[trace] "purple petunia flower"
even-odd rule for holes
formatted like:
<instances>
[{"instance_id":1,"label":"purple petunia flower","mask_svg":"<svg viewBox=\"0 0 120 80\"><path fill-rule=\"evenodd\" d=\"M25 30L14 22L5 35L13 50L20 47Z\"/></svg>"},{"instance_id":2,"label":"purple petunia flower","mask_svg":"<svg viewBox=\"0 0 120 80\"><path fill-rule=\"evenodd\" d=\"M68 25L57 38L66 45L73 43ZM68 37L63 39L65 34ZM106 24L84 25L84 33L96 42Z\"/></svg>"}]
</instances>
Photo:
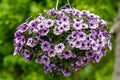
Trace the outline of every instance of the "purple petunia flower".
<instances>
[{"instance_id":1,"label":"purple petunia flower","mask_svg":"<svg viewBox=\"0 0 120 80\"><path fill-rule=\"evenodd\" d=\"M58 19L57 21L56 19L56 24L59 25L61 25L63 22L62 21Z\"/></svg>"},{"instance_id":2,"label":"purple petunia flower","mask_svg":"<svg viewBox=\"0 0 120 80\"><path fill-rule=\"evenodd\" d=\"M89 15L89 11L88 10L84 10L80 13L82 17L83 16Z\"/></svg>"},{"instance_id":3,"label":"purple petunia flower","mask_svg":"<svg viewBox=\"0 0 120 80\"><path fill-rule=\"evenodd\" d=\"M82 44L82 41L80 41L76 40L75 43L75 47L77 48L81 48Z\"/></svg>"},{"instance_id":4,"label":"purple petunia flower","mask_svg":"<svg viewBox=\"0 0 120 80\"><path fill-rule=\"evenodd\" d=\"M98 36L99 40L104 41L106 41L106 37L102 34L98 34Z\"/></svg>"},{"instance_id":5,"label":"purple petunia flower","mask_svg":"<svg viewBox=\"0 0 120 80\"><path fill-rule=\"evenodd\" d=\"M54 34L56 35L60 35L61 33L59 29L58 30L58 26L56 26L53 30Z\"/></svg>"},{"instance_id":6,"label":"purple petunia flower","mask_svg":"<svg viewBox=\"0 0 120 80\"><path fill-rule=\"evenodd\" d=\"M89 42L85 40L86 41L82 41L81 44L82 45L78 48L81 50L89 50L90 48L90 42Z\"/></svg>"},{"instance_id":7,"label":"purple petunia flower","mask_svg":"<svg viewBox=\"0 0 120 80\"><path fill-rule=\"evenodd\" d=\"M82 27L80 23L73 23L73 28L75 28L75 30L81 30L82 28Z\"/></svg>"},{"instance_id":8,"label":"purple petunia flower","mask_svg":"<svg viewBox=\"0 0 120 80\"><path fill-rule=\"evenodd\" d=\"M38 25L38 21L37 20L34 20L30 21L28 25L31 27L36 27Z\"/></svg>"},{"instance_id":9,"label":"purple petunia flower","mask_svg":"<svg viewBox=\"0 0 120 80\"><path fill-rule=\"evenodd\" d=\"M70 47L75 48L76 45L75 42L68 42Z\"/></svg>"},{"instance_id":10,"label":"purple petunia flower","mask_svg":"<svg viewBox=\"0 0 120 80\"><path fill-rule=\"evenodd\" d=\"M69 23L69 17L68 17L64 15L64 16L61 17L61 21L67 23Z\"/></svg>"},{"instance_id":11,"label":"purple petunia flower","mask_svg":"<svg viewBox=\"0 0 120 80\"><path fill-rule=\"evenodd\" d=\"M86 39L87 36L86 35L83 31L79 31L81 32L76 32L78 33L77 40L82 40L82 41Z\"/></svg>"},{"instance_id":12,"label":"purple petunia flower","mask_svg":"<svg viewBox=\"0 0 120 80\"><path fill-rule=\"evenodd\" d=\"M78 37L78 33L75 31L73 31L72 34L71 34L74 39L76 39Z\"/></svg>"},{"instance_id":13,"label":"purple petunia flower","mask_svg":"<svg viewBox=\"0 0 120 80\"><path fill-rule=\"evenodd\" d=\"M99 46L94 40L92 43L92 48L94 51L98 50Z\"/></svg>"},{"instance_id":14,"label":"purple petunia flower","mask_svg":"<svg viewBox=\"0 0 120 80\"><path fill-rule=\"evenodd\" d=\"M15 47L15 49L13 55L19 54L17 53L20 52L22 48L22 46L18 47Z\"/></svg>"},{"instance_id":15,"label":"purple petunia flower","mask_svg":"<svg viewBox=\"0 0 120 80\"><path fill-rule=\"evenodd\" d=\"M63 27L63 30L66 31L70 30L70 25L66 23L64 23L59 26Z\"/></svg>"},{"instance_id":16,"label":"purple petunia flower","mask_svg":"<svg viewBox=\"0 0 120 80\"><path fill-rule=\"evenodd\" d=\"M98 63L100 61L101 57L100 55L96 55L92 60L93 63Z\"/></svg>"},{"instance_id":17,"label":"purple petunia flower","mask_svg":"<svg viewBox=\"0 0 120 80\"><path fill-rule=\"evenodd\" d=\"M60 53L64 50L65 46L63 43L59 43L61 44L55 45L55 51L58 53Z\"/></svg>"},{"instance_id":18,"label":"purple petunia flower","mask_svg":"<svg viewBox=\"0 0 120 80\"><path fill-rule=\"evenodd\" d=\"M23 46L26 42L25 37L23 36L19 36L21 37L16 37L14 40L14 45L19 46L19 45Z\"/></svg>"},{"instance_id":19,"label":"purple petunia flower","mask_svg":"<svg viewBox=\"0 0 120 80\"><path fill-rule=\"evenodd\" d=\"M80 69L80 65L79 65L72 63L71 65L74 71L75 70L76 71Z\"/></svg>"},{"instance_id":20,"label":"purple petunia flower","mask_svg":"<svg viewBox=\"0 0 120 80\"><path fill-rule=\"evenodd\" d=\"M54 8L50 10L45 11L48 13L46 14L52 15L56 15L57 14L57 10L55 10Z\"/></svg>"},{"instance_id":21,"label":"purple petunia flower","mask_svg":"<svg viewBox=\"0 0 120 80\"><path fill-rule=\"evenodd\" d=\"M46 19L48 20L45 20L45 24L47 28L49 28L54 25L54 21L50 19Z\"/></svg>"},{"instance_id":22,"label":"purple petunia flower","mask_svg":"<svg viewBox=\"0 0 120 80\"><path fill-rule=\"evenodd\" d=\"M89 15L88 13L88 18L91 19L96 19L100 17L92 13L90 13Z\"/></svg>"},{"instance_id":23,"label":"purple petunia flower","mask_svg":"<svg viewBox=\"0 0 120 80\"><path fill-rule=\"evenodd\" d=\"M65 75L63 76L70 76L72 73L68 70L64 70L61 72Z\"/></svg>"},{"instance_id":24,"label":"purple petunia flower","mask_svg":"<svg viewBox=\"0 0 120 80\"><path fill-rule=\"evenodd\" d=\"M80 25L82 29L88 29L88 25L84 23Z\"/></svg>"},{"instance_id":25,"label":"purple petunia flower","mask_svg":"<svg viewBox=\"0 0 120 80\"><path fill-rule=\"evenodd\" d=\"M22 32L21 33L25 32L28 28L28 24L26 23L21 24L18 28L18 31Z\"/></svg>"},{"instance_id":26,"label":"purple petunia flower","mask_svg":"<svg viewBox=\"0 0 120 80\"><path fill-rule=\"evenodd\" d=\"M51 72L51 74L54 70L55 65L56 66L55 64L47 64L49 65L44 65L44 72L46 73L47 72Z\"/></svg>"},{"instance_id":27,"label":"purple petunia flower","mask_svg":"<svg viewBox=\"0 0 120 80\"><path fill-rule=\"evenodd\" d=\"M35 27L31 26L29 26L29 31L28 29L29 33L30 34L35 33L39 31L35 25Z\"/></svg>"},{"instance_id":28,"label":"purple petunia flower","mask_svg":"<svg viewBox=\"0 0 120 80\"><path fill-rule=\"evenodd\" d=\"M107 43L109 49L112 50L111 42L109 40Z\"/></svg>"},{"instance_id":29,"label":"purple petunia flower","mask_svg":"<svg viewBox=\"0 0 120 80\"><path fill-rule=\"evenodd\" d=\"M50 49L48 52L49 57L55 57L56 53L54 49Z\"/></svg>"},{"instance_id":30,"label":"purple petunia flower","mask_svg":"<svg viewBox=\"0 0 120 80\"><path fill-rule=\"evenodd\" d=\"M70 42L74 40L74 39L72 35L68 35L67 38L68 42Z\"/></svg>"},{"instance_id":31,"label":"purple petunia flower","mask_svg":"<svg viewBox=\"0 0 120 80\"><path fill-rule=\"evenodd\" d=\"M65 10L66 13L73 14L75 13L75 10L70 8L69 8Z\"/></svg>"},{"instance_id":32,"label":"purple petunia flower","mask_svg":"<svg viewBox=\"0 0 120 80\"><path fill-rule=\"evenodd\" d=\"M45 27L44 23L41 23L37 25L38 30L42 30L44 27L45 29Z\"/></svg>"},{"instance_id":33,"label":"purple petunia flower","mask_svg":"<svg viewBox=\"0 0 120 80\"><path fill-rule=\"evenodd\" d=\"M51 47L51 44L49 42L45 41L44 40L41 44L41 47L43 51L49 51Z\"/></svg>"},{"instance_id":34,"label":"purple petunia flower","mask_svg":"<svg viewBox=\"0 0 120 80\"><path fill-rule=\"evenodd\" d=\"M81 19L81 14L80 13L82 12L78 10L74 8L73 7L74 11L73 15L75 16L79 16Z\"/></svg>"},{"instance_id":35,"label":"purple petunia flower","mask_svg":"<svg viewBox=\"0 0 120 80\"><path fill-rule=\"evenodd\" d=\"M65 50L62 52L62 56L63 55L65 59L67 59L71 57L72 57L72 52L69 50Z\"/></svg>"},{"instance_id":36,"label":"purple petunia flower","mask_svg":"<svg viewBox=\"0 0 120 80\"><path fill-rule=\"evenodd\" d=\"M49 28L43 28L41 34L43 36L47 35L49 32Z\"/></svg>"},{"instance_id":37,"label":"purple petunia flower","mask_svg":"<svg viewBox=\"0 0 120 80\"><path fill-rule=\"evenodd\" d=\"M98 28L99 26L99 21L97 20L90 20L90 23L89 28L94 29Z\"/></svg>"},{"instance_id":38,"label":"purple petunia flower","mask_svg":"<svg viewBox=\"0 0 120 80\"><path fill-rule=\"evenodd\" d=\"M28 40L26 44L27 45L33 48L34 47L36 46L36 42L34 38L28 38Z\"/></svg>"},{"instance_id":39,"label":"purple petunia flower","mask_svg":"<svg viewBox=\"0 0 120 80\"><path fill-rule=\"evenodd\" d=\"M89 59L93 58L95 55L96 54L92 51L88 51L87 53L86 51L86 58Z\"/></svg>"},{"instance_id":40,"label":"purple petunia flower","mask_svg":"<svg viewBox=\"0 0 120 80\"><path fill-rule=\"evenodd\" d=\"M52 69L50 64L48 65L44 65L44 72L46 73L51 71Z\"/></svg>"},{"instance_id":41,"label":"purple petunia flower","mask_svg":"<svg viewBox=\"0 0 120 80\"><path fill-rule=\"evenodd\" d=\"M88 64L90 60L88 59L86 59L88 58L84 56L80 56L78 59L78 61L76 61L76 65L80 66L84 66Z\"/></svg>"},{"instance_id":42,"label":"purple petunia flower","mask_svg":"<svg viewBox=\"0 0 120 80\"><path fill-rule=\"evenodd\" d=\"M41 22L44 18L41 13L36 20L39 22Z\"/></svg>"},{"instance_id":43,"label":"purple petunia flower","mask_svg":"<svg viewBox=\"0 0 120 80\"><path fill-rule=\"evenodd\" d=\"M106 55L106 51L104 50L101 51L101 56L105 56Z\"/></svg>"},{"instance_id":44,"label":"purple petunia flower","mask_svg":"<svg viewBox=\"0 0 120 80\"><path fill-rule=\"evenodd\" d=\"M35 38L38 40L40 40L41 33L40 32L36 32L35 34Z\"/></svg>"},{"instance_id":45,"label":"purple petunia flower","mask_svg":"<svg viewBox=\"0 0 120 80\"><path fill-rule=\"evenodd\" d=\"M69 7L69 6L70 5L66 4L62 6L61 5L61 9L65 9Z\"/></svg>"},{"instance_id":46,"label":"purple petunia flower","mask_svg":"<svg viewBox=\"0 0 120 80\"><path fill-rule=\"evenodd\" d=\"M22 33L18 30L14 33L14 37L17 38L15 37L20 37Z\"/></svg>"},{"instance_id":47,"label":"purple petunia flower","mask_svg":"<svg viewBox=\"0 0 120 80\"><path fill-rule=\"evenodd\" d=\"M48 57L44 55L42 57L42 63L48 65L50 64L50 60L49 57Z\"/></svg>"},{"instance_id":48,"label":"purple petunia flower","mask_svg":"<svg viewBox=\"0 0 120 80\"><path fill-rule=\"evenodd\" d=\"M79 16L78 18L72 20L74 20L74 23L79 23L80 25L83 21L83 18L82 20Z\"/></svg>"},{"instance_id":49,"label":"purple petunia flower","mask_svg":"<svg viewBox=\"0 0 120 80\"><path fill-rule=\"evenodd\" d=\"M97 40L97 44L101 47L104 47L105 46L105 42L100 40Z\"/></svg>"},{"instance_id":50,"label":"purple petunia flower","mask_svg":"<svg viewBox=\"0 0 120 80\"><path fill-rule=\"evenodd\" d=\"M44 56L40 53L39 52L38 57L35 61L36 63L41 64L42 64L42 56Z\"/></svg>"},{"instance_id":51,"label":"purple petunia flower","mask_svg":"<svg viewBox=\"0 0 120 80\"><path fill-rule=\"evenodd\" d=\"M64 27L63 26L59 26L58 29L61 34L64 30Z\"/></svg>"},{"instance_id":52,"label":"purple petunia flower","mask_svg":"<svg viewBox=\"0 0 120 80\"><path fill-rule=\"evenodd\" d=\"M31 61L31 55L29 50L25 49L23 53L22 52L22 57L29 61Z\"/></svg>"},{"instance_id":53,"label":"purple petunia flower","mask_svg":"<svg viewBox=\"0 0 120 80\"><path fill-rule=\"evenodd\" d=\"M104 26L108 26L108 23L106 21L102 20L99 21L100 25Z\"/></svg>"}]
</instances>

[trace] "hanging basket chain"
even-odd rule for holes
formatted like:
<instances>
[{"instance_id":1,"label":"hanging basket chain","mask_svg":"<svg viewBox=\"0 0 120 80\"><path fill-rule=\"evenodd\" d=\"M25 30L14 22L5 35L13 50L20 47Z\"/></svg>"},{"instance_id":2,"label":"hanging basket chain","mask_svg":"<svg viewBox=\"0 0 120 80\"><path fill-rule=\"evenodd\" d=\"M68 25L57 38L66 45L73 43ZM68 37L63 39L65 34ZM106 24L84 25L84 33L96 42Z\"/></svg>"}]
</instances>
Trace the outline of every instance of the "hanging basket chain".
<instances>
[{"instance_id":1,"label":"hanging basket chain","mask_svg":"<svg viewBox=\"0 0 120 80\"><path fill-rule=\"evenodd\" d=\"M56 5L56 10L58 10L58 6L59 0L57 0ZM71 8L70 2L71 1L67 0L67 2L70 8Z\"/></svg>"},{"instance_id":2,"label":"hanging basket chain","mask_svg":"<svg viewBox=\"0 0 120 80\"><path fill-rule=\"evenodd\" d=\"M71 8L70 2L71 1L67 0L67 2L70 8Z\"/></svg>"},{"instance_id":3,"label":"hanging basket chain","mask_svg":"<svg viewBox=\"0 0 120 80\"><path fill-rule=\"evenodd\" d=\"M56 5L56 10L58 10L58 6L59 0L57 0Z\"/></svg>"}]
</instances>

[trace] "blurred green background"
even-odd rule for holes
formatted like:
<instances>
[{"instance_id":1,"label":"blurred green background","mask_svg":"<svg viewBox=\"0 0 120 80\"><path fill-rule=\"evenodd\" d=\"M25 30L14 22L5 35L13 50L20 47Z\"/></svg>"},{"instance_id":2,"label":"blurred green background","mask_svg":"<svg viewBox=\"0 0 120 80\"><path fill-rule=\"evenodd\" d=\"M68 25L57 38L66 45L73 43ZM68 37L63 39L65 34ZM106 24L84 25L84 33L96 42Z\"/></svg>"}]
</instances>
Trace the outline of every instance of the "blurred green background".
<instances>
[{"instance_id":1,"label":"blurred green background","mask_svg":"<svg viewBox=\"0 0 120 80\"><path fill-rule=\"evenodd\" d=\"M78 71L73 73L72 76L68 77L59 76L55 77L49 74L45 74L41 65L37 64L36 65L34 61L32 62L28 62L19 56L14 56L12 55L14 50L13 41L14 32L15 32L18 25L25 21L25 19L29 17L30 16L37 17L39 13L43 13L45 9L46 10L50 9L55 8L56 2L56 0L0 0L0 80L58 80L79 80L78 77L81 80L112 80L112 76L114 65L114 47L112 51L107 51L107 55L101 59L100 63L96 64L91 63L88 65L84 67L83 67ZM116 18L117 14L117 10L119 1L117 0L70 0L71 6L80 10L86 9L98 15L109 23L109 29L114 23L114 19ZM59 7L67 3L67 0L59 0ZM114 46L114 37L113 35L111 40Z\"/></svg>"}]
</instances>

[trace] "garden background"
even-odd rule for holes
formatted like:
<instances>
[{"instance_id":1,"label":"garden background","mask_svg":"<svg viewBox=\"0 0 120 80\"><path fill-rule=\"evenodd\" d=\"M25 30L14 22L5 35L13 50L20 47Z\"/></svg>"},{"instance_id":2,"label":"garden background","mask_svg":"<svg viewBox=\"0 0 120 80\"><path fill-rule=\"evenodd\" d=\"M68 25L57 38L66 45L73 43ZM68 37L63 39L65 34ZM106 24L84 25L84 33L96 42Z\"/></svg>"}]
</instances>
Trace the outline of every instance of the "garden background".
<instances>
[{"instance_id":1,"label":"garden background","mask_svg":"<svg viewBox=\"0 0 120 80\"><path fill-rule=\"evenodd\" d=\"M29 62L19 56L13 56L14 47L13 44L14 33L16 30L17 26L26 20L29 16L36 17L37 17L39 13L43 13L45 11L43 10L48 10L54 8L55 8L56 2L56 0L0 0L0 80L55 80L59 78L57 77L60 77L60 80L78 80L79 77L80 79L81 80L112 80L114 65L114 57L115 53L114 49L115 44L114 43L114 38L115 38L112 34L112 39L111 39L113 47L112 51L107 51L107 55L101 59L101 61L97 64L90 63L90 64L84 67L83 67L78 71L73 73L72 76L68 77L66 77L60 76L55 77L49 74L45 74L41 65L37 64L35 64L34 60L33 62ZM102 19L106 20L109 24L109 28L111 28L115 21L114 21L117 15L118 6L119 0L70 0L71 6L80 10L84 10L85 9L89 10L89 11L99 15ZM59 7L67 3L67 0L59 0Z\"/></svg>"}]
</instances>

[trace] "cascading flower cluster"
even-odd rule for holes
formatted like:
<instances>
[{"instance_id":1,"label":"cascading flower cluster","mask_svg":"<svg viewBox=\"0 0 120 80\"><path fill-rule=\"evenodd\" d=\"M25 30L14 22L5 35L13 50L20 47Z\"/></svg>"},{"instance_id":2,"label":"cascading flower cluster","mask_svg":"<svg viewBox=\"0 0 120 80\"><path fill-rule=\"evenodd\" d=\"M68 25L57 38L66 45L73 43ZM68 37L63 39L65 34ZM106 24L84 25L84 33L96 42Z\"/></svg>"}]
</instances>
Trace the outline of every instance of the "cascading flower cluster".
<instances>
[{"instance_id":1,"label":"cascading flower cluster","mask_svg":"<svg viewBox=\"0 0 120 80\"><path fill-rule=\"evenodd\" d=\"M111 46L110 37L111 39L110 33L105 30L107 28L108 24L106 21L102 20L99 16L92 13L86 10L80 11L74 8L64 8L66 9L56 10L52 9L46 11L46 15L44 16L41 14L36 18L33 20L30 18L28 19L17 28L17 30L14 35L14 44L15 48L14 55L20 53L22 57L29 61L34 60L35 60L36 63L40 64L44 64L44 71L53 73L57 71L63 73L65 77L66 76L70 76L74 70L77 71L81 67L86 65L91 61L94 63L98 63L103 56L105 56L107 46L111 51Z\"/></svg>"}]
</instances>

